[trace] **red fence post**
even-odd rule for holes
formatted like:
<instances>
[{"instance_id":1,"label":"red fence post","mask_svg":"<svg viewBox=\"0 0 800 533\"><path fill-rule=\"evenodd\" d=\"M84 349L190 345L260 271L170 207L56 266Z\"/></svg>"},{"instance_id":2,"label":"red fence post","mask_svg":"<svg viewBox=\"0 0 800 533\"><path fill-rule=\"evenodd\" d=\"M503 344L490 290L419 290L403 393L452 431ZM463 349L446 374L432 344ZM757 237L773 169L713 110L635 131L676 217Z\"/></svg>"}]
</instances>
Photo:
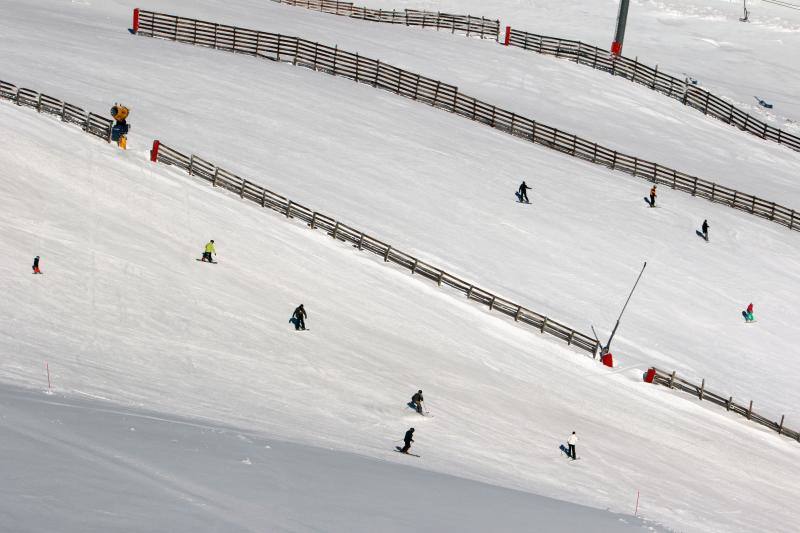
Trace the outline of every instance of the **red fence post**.
<instances>
[{"instance_id":1,"label":"red fence post","mask_svg":"<svg viewBox=\"0 0 800 533\"><path fill-rule=\"evenodd\" d=\"M505 46L509 46L511 33L511 28L512 27L508 26L506 28L504 44Z\"/></svg>"},{"instance_id":2,"label":"red fence post","mask_svg":"<svg viewBox=\"0 0 800 533\"><path fill-rule=\"evenodd\" d=\"M150 155L150 160L153 162L157 162L158 157L158 153L160 145L160 141L158 140L154 140Z\"/></svg>"},{"instance_id":3,"label":"red fence post","mask_svg":"<svg viewBox=\"0 0 800 533\"><path fill-rule=\"evenodd\" d=\"M647 371L646 375L644 377L644 382L649 383L653 383L654 378L656 373L655 368L649 368Z\"/></svg>"},{"instance_id":4,"label":"red fence post","mask_svg":"<svg viewBox=\"0 0 800 533\"><path fill-rule=\"evenodd\" d=\"M135 8L133 12L133 32L134 34L138 32L139 26L139 8Z\"/></svg>"},{"instance_id":5,"label":"red fence post","mask_svg":"<svg viewBox=\"0 0 800 533\"><path fill-rule=\"evenodd\" d=\"M614 41L613 43L612 41L611 52L616 56L617 56L621 55L622 47L621 43Z\"/></svg>"}]
</instances>

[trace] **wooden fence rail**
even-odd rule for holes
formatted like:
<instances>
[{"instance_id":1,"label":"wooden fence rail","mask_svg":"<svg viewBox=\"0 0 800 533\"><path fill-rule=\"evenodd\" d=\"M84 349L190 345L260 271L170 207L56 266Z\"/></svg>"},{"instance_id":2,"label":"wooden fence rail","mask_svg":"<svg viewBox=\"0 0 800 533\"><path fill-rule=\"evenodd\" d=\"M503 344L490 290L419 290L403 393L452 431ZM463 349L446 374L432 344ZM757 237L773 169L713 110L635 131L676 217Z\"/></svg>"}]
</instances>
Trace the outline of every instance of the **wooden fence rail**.
<instances>
[{"instance_id":1,"label":"wooden fence rail","mask_svg":"<svg viewBox=\"0 0 800 533\"><path fill-rule=\"evenodd\" d=\"M356 6L351 3L334 0L272 0L273 2L302 7L316 11L369 21L427 28L435 28L439 30L449 30L453 33L464 33L468 36L490 37L498 41L500 27L499 20L491 20L484 17L408 9L402 11L374 9Z\"/></svg>"},{"instance_id":2,"label":"wooden fence rail","mask_svg":"<svg viewBox=\"0 0 800 533\"><path fill-rule=\"evenodd\" d=\"M702 198L738 209L800 231L800 216L792 209L656 163L625 154L468 96L460 92L457 87L376 60L300 38L258 31L142 10L138 12L138 34L290 63L370 85L468 118L517 137L590 162L627 173Z\"/></svg>"},{"instance_id":3,"label":"wooden fence rail","mask_svg":"<svg viewBox=\"0 0 800 533\"><path fill-rule=\"evenodd\" d=\"M796 151L800 151L800 137L791 134L769 125L745 112L719 97L687 81L659 71L657 66L651 67L629 58L615 55L608 51L582 42L535 34L513 29L507 27L505 44L544 54L566 59L633 81L681 102L686 105L753 135L784 145Z\"/></svg>"},{"instance_id":4,"label":"wooden fence rail","mask_svg":"<svg viewBox=\"0 0 800 533\"><path fill-rule=\"evenodd\" d=\"M10 83L0 80L0 99L10 100L20 106L35 108L39 112L58 116L64 122L77 125L90 134L109 142L111 137L112 120L84 110L78 107L55 98L26 88L19 88Z\"/></svg>"},{"instance_id":5,"label":"wooden fence rail","mask_svg":"<svg viewBox=\"0 0 800 533\"><path fill-rule=\"evenodd\" d=\"M786 415L782 416L780 421L773 421L753 411L753 401L750 401L748 406L741 405L735 402L732 396L726 397L708 390L705 385L705 379L699 385L692 383L677 376L676 372L666 373L652 366L645 375L645 381L666 386L672 389L676 389L698 397L701 401L705 400L739 414L778 433L800 442L800 432L788 429L784 424Z\"/></svg>"},{"instance_id":6,"label":"wooden fence rail","mask_svg":"<svg viewBox=\"0 0 800 533\"><path fill-rule=\"evenodd\" d=\"M441 286L448 286L466 295L467 299L476 302L537 330L554 336L596 357L599 347L597 340L545 316L496 295L407 253L401 251L378 239L329 216L322 214L219 167L195 155L186 155L156 141L150 157L159 162L178 167L191 175L199 177L242 198L277 212L283 216L303 222L311 228L324 231L333 238L351 244L358 249L380 256L385 262L394 263Z\"/></svg>"},{"instance_id":7,"label":"wooden fence rail","mask_svg":"<svg viewBox=\"0 0 800 533\"><path fill-rule=\"evenodd\" d=\"M514 29L508 26L503 44L567 59L635 82L680 101L684 104L760 138L776 142L800 152L800 137L771 126L743 111L721 98L682 79L664 73L659 70L623 56L617 56L604 49L578 41L541 35ZM499 21L467 15L456 15L433 12L409 10L402 12L370 9L335 0L271 0L275 2L304 7L318 11L372 21L445 29L469 35L492 36L499 42Z\"/></svg>"}]
</instances>

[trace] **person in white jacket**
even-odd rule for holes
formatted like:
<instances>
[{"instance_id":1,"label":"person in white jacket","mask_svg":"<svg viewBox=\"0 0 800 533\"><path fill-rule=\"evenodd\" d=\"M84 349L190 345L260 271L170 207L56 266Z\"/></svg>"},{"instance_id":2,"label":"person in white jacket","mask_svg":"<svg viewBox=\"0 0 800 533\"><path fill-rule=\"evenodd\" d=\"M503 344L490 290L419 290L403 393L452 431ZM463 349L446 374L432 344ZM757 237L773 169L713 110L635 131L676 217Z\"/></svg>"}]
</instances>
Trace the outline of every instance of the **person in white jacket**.
<instances>
[{"instance_id":1,"label":"person in white jacket","mask_svg":"<svg viewBox=\"0 0 800 533\"><path fill-rule=\"evenodd\" d=\"M574 430L568 439L569 451L568 455L574 460L576 459L576 449L575 447L578 441L578 438Z\"/></svg>"}]
</instances>

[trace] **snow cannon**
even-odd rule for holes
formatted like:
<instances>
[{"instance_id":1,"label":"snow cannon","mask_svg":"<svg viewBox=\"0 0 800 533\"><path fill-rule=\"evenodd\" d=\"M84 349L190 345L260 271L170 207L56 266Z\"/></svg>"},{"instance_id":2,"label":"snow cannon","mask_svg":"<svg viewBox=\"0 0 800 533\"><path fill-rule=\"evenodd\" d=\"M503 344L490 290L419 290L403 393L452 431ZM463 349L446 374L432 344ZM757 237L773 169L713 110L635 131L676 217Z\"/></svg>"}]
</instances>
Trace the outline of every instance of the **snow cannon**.
<instances>
[{"instance_id":1,"label":"snow cannon","mask_svg":"<svg viewBox=\"0 0 800 533\"><path fill-rule=\"evenodd\" d=\"M649 368L644 376L643 375L644 382L649 383L653 383L655 376L656 372L655 368Z\"/></svg>"},{"instance_id":2,"label":"snow cannon","mask_svg":"<svg viewBox=\"0 0 800 533\"><path fill-rule=\"evenodd\" d=\"M129 113L129 109L127 107L117 104L111 108L110 113L114 120L118 122L124 120L128 117Z\"/></svg>"},{"instance_id":3,"label":"snow cannon","mask_svg":"<svg viewBox=\"0 0 800 533\"><path fill-rule=\"evenodd\" d=\"M612 353L608 352L604 354L603 354L601 358L601 361L603 365L613 368L613 357Z\"/></svg>"}]
</instances>

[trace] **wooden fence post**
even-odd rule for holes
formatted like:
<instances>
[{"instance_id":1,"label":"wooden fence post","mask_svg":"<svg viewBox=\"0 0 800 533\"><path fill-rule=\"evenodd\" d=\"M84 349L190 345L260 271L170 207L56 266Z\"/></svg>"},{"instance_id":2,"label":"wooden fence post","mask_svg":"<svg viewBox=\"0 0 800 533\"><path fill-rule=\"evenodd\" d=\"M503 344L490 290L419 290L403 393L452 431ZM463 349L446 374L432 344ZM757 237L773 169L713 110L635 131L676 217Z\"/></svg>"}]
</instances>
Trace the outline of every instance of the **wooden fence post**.
<instances>
[{"instance_id":1,"label":"wooden fence post","mask_svg":"<svg viewBox=\"0 0 800 533\"><path fill-rule=\"evenodd\" d=\"M518 306L518 308L515 314L515 318L514 319L516 323L518 321L521 314L522 308L521 306Z\"/></svg>"},{"instance_id":2,"label":"wooden fence post","mask_svg":"<svg viewBox=\"0 0 800 533\"><path fill-rule=\"evenodd\" d=\"M676 375L676 371L673 371L673 373L671 375L668 386L672 389L673 388L674 380Z\"/></svg>"},{"instance_id":3,"label":"wooden fence post","mask_svg":"<svg viewBox=\"0 0 800 533\"><path fill-rule=\"evenodd\" d=\"M701 402L703 399L704 393L705 379L703 378L699 394L699 398Z\"/></svg>"},{"instance_id":4,"label":"wooden fence post","mask_svg":"<svg viewBox=\"0 0 800 533\"><path fill-rule=\"evenodd\" d=\"M747 419L750 420L751 418L752 412L753 402L751 399L747 413Z\"/></svg>"},{"instance_id":5,"label":"wooden fence post","mask_svg":"<svg viewBox=\"0 0 800 533\"><path fill-rule=\"evenodd\" d=\"M292 200L289 200L287 204L286 213L286 217L289 218L290 218L290 214L292 205Z\"/></svg>"},{"instance_id":6,"label":"wooden fence post","mask_svg":"<svg viewBox=\"0 0 800 533\"><path fill-rule=\"evenodd\" d=\"M731 406L733 397L731 396L726 402L726 410L729 411Z\"/></svg>"},{"instance_id":7,"label":"wooden fence post","mask_svg":"<svg viewBox=\"0 0 800 533\"><path fill-rule=\"evenodd\" d=\"M311 229L316 229L316 219L318 214L315 210L312 215L312 219L310 225Z\"/></svg>"},{"instance_id":8,"label":"wooden fence post","mask_svg":"<svg viewBox=\"0 0 800 533\"><path fill-rule=\"evenodd\" d=\"M191 177L193 175L194 159L195 157L193 153L190 157L189 167L188 172Z\"/></svg>"},{"instance_id":9,"label":"wooden fence post","mask_svg":"<svg viewBox=\"0 0 800 533\"><path fill-rule=\"evenodd\" d=\"M653 83L651 85L651 90L655 90L656 83L658 75L658 64L656 64L654 71Z\"/></svg>"},{"instance_id":10,"label":"wooden fence post","mask_svg":"<svg viewBox=\"0 0 800 533\"><path fill-rule=\"evenodd\" d=\"M412 266L411 271L412 275L415 274L417 266L418 266L419 260L415 258L414 262Z\"/></svg>"},{"instance_id":11,"label":"wooden fence post","mask_svg":"<svg viewBox=\"0 0 800 533\"><path fill-rule=\"evenodd\" d=\"M493 295L488 305L489 309L489 310L493 310L493 306L496 298L497 297Z\"/></svg>"},{"instance_id":12,"label":"wooden fence post","mask_svg":"<svg viewBox=\"0 0 800 533\"><path fill-rule=\"evenodd\" d=\"M212 181L212 186L216 187L217 185L218 176L219 172L219 168L217 167L215 170Z\"/></svg>"},{"instance_id":13,"label":"wooden fence post","mask_svg":"<svg viewBox=\"0 0 800 533\"><path fill-rule=\"evenodd\" d=\"M785 415L782 415L778 430L779 435L783 434L782 433L784 423Z\"/></svg>"},{"instance_id":14,"label":"wooden fence post","mask_svg":"<svg viewBox=\"0 0 800 533\"><path fill-rule=\"evenodd\" d=\"M474 287L475 286L470 285L470 286L467 292L467 296L468 300L471 299L471 295L473 291Z\"/></svg>"},{"instance_id":15,"label":"wooden fence post","mask_svg":"<svg viewBox=\"0 0 800 533\"><path fill-rule=\"evenodd\" d=\"M441 286L443 275L444 277L444 270L440 271L439 275L437 279L437 285L440 286Z\"/></svg>"},{"instance_id":16,"label":"wooden fence post","mask_svg":"<svg viewBox=\"0 0 800 533\"><path fill-rule=\"evenodd\" d=\"M788 226L790 230L792 230L794 225L795 214L796 214L795 210L792 210L791 215L789 226Z\"/></svg>"},{"instance_id":17,"label":"wooden fence post","mask_svg":"<svg viewBox=\"0 0 800 533\"><path fill-rule=\"evenodd\" d=\"M390 246L388 246L386 251L384 255L384 261L387 262L388 262L388 258L391 250L393 248Z\"/></svg>"},{"instance_id":18,"label":"wooden fence post","mask_svg":"<svg viewBox=\"0 0 800 533\"><path fill-rule=\"evenodd\" d=\"M365 233L361 232L358 244L358 250L362 250L362 247L364 238L364 234Z\"/></svg>"},{"instance_id":19,"label":"wooden fence post","mask_svg":"<svg viewBox=\"0 0 800 533\"><path fill-rule=\"evenodd\" d=\"M267 191L266 189L262 189L262 191L261 204L262 208L266 206L266 195ZM313 216L312 219L313 221Z\"/></svg>"},{"instance_id":20,"label":"wooden fence post","mask_svg":"<svg viewBox=\"0 0 800 533\"><path fill-rule=\"evenodd\" d=\"M243 179L242 181L240 193L240 198L242 198L243 200L245 188L247 182L248 181Z\"/></svg>"},{"instance_id":21,"label":"wooden fence post","mask_svg":"<svg viewBox=\"0 0 800 533\"><path fill-rule=\"evenodd\" d=\"M548 319L549 318L545 317L542 323L540 330L540 332L544 333L548 320Z\"/></svg>"},{"instance_id":22,"label":"wooden fence post","mask_svg":"<svg viewBox=\"0 0 800 533\"><path fill-rule=\"evenodd\" d=\"M332 234L332 236L335 240L337 237L337 235L340 223L337 221L335 224Z\"/></svg>"}]
</instances>

